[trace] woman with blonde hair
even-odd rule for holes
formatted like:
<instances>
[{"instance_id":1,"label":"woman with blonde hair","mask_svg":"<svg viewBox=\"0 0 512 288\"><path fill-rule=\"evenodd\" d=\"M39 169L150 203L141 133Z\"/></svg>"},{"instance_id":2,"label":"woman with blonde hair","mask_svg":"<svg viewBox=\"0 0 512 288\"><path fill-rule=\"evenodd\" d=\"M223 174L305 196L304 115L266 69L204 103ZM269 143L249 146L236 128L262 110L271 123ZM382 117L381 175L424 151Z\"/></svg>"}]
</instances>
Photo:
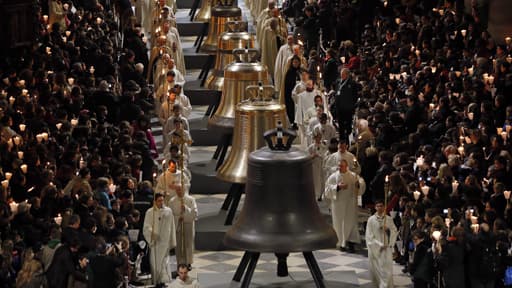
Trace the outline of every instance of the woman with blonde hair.
<instances>
[{"instance_id":1,"label":"woman with blonde hair","mask_svg":"<svg viewBox=\"0 0 512 288\"><path fill-rule=\"evenodd\" d=\"M16 288L35 288L48 287L48 285L45 277L42 263L38 260L34 259L34 255L31 249L28 249L25 253L25 260L23 265L21 269L18 274L16 281Z\"/></svg>"}]
</instances>

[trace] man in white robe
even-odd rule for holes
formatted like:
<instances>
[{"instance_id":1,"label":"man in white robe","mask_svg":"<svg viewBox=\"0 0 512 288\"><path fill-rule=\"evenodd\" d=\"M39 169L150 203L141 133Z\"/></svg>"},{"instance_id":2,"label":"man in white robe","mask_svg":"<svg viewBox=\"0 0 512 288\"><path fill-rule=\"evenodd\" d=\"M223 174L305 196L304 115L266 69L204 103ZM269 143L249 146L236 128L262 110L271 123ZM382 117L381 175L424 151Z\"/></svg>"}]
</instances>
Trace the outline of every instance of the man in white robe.
<instances>
[{"instance_id":1,"label":"man in white robe","mask_svg":"<svg viewBox=\"0 0 512 288\"><path fill-rule=\"evenodd\" d=\"M196 201L193 197L184 193L183 190L177 190L177 195L170 200L170 208L172 209L176 226L176 238L177 240L176 253L177 264L186 264L190 268L193 263L193 259L195 235L195 223L198 213Z\"/></svg>"},{"instance_id":2,"label":"man in white robe","mask_svg":"<svg viewBox=\"0 0 512 288\"><path fill-rule=\"evenodd\" d=\"M278 51L277 40L278 35L277 31L278 23L276 18L272 18L269 26L264 29L262 35L260 50L261 50L261 63L267 67L270 75L274 75L274 71L275 63Z\"/></svg>"},{"instance_id":3,"label":"man in white robe","mask_svg":"<svg viewBox=\"0 0 512 288\"><path fill-rule=\"evenodd\" d=\"M168 134L176 128L174 124L174 120L177 119L181 120L181 124L182 124L184 130L189 131L189 123L187 119L181 113L182 109L181 105L179 103L175 103L172 108L172 112L171 116L167 119L162 128L163 128L163 134L164 142L162 143L167 143L171 140L168 138Z\"/></svg>"},{"instance_id":4,"label":"man in white robe","mask_svg":"<svg viewBox=\"0 0 512 288\"><path fill-rule=\"evenodd\" d=\"M320 94L320 92L314 89L314 84L310 79L306 85L306 90L301 93L297 95L296 107L295 112L295 122L298 126L298 131L300 139L300 142L303 147L307 147L308 144L307 139L307 129L308 125L307 120L306 113L310 108L315 106L314 101L315 96Z\"/></svg>"},{"instance_id":5,"label":"man in white robe","mask_svg":"<svg viewBox=\"0 0 512 288\"><path fill-rule=\"evenodd\" d=\"M182 264L178 264L178 277L171 283L170 288L199 288L199 284L197 280L193 279L188 276L188 270L189 272L187 265Z\"/></svg>"},{"instance_id":6,"label":"man in white robe","mask_svg":"<svg viewBox=\"0 0 512 288\"><path fill-rule=\"evenodd\" d=\"M294 49L293 51L294 43L294 39L292 35L287 36L287 43L281 46L277 54L274 70L274 85L276 91L280 91L284 90L284 78L286 74L286 70L288 69L287 64L288 59L294 55Z\"/></svg>"},{"instance_id":7,"label":"man in white robe","mask_svg":"<svg viewBox=\"0 0 512 288\"><path fill-rule=\"evenodd\" d=\"M328 117L326 113L322 113L320 117L320 123L318 124L314 127L312 132L313 134L318 131L322 136L322 141L326 143L329 143L332 138L336 138L337 136L337 130L332 124L328 122Z\"/></svg>"},{"instance_id":8,"label":"man in white robe","mask_svg":"<svg viewBox=\"0 0 512 288\"><path fill-rule=\"evenodd\" d=\"M166 35L166 41L167 39L166 45L171 48L171 58L175 60L176 69L180 71L182 75L186 75L186 72L184 56L180 38L178 31L176 28L170 26L170 24L167 20L163 25L162 30L164 35Z\"/></svg>"},{"instance_id":9,"label":"man in white robe","mask_svg":"<svg viewBox=\"0 0 512 288\"><path fill-rule=\"evenodd\" d=\"M347 150L347 144L345 140L342 140L338 145L338 152L332 154L327 157L324 166L326 176L330 175L336 171L341 160L345 160L349 166L349 170L359 175L361 171L361 168L355 156Z\"/></svg>"},{"instance_id":10,"label":"man in white robe","mask_svg":"<svg viewBox=\"0 0 512 288\"><path fill-rule=\"evenodd\" d=\"M358 226L358 214L357 198L359 194L359 177L355 173L348 170L348 164L346 160L341 160L339 166L339 170L330 175L327 181L325 191L325 197L331 201L331 208L333 223L333 227L338 237L338 245L343 252L347 249L352 253L355 252L354 245L360 243L360 238Z\"/></svg>"},{"instance_id":11,"label":"man in white robe","mask_svg":"<svg viewBox=\"0 0 512 288\"><path fill-rule=\"evenodd\" d=\"M177 191L184 190L184 194L188 194L190 187L190 181L188 177L179 170L177 168L177 164L174 160L169 160L168 168L157 177L157 183L155 189L156 192L164 195L164 200L167 205L173 197L177 195ZM183 176L183 184L182 181L182 174Z\"/></svg>"},{"instance_id":12,"label":"man in white robe","mask_svg":"<svg viewBox=\"0 0 512 288\"><path fill-rule=\"evenodd\" d=\"M369 218L367 222L365 239L368 251L369 267L370 275L375 288L389 288L393 287L393 263L392 256L393 248L395 244L397 236L397 229L392 218L385 213L385 207L382 200L376 200L375 205L376 213Z\"/></svg>"},{"instance_id":13,"label":"man in white robe","mask_svg":"<svg viewBox=\"0 0 512 288\"><path fill-rule=\"evenodd\" d=\"M256 15L255 19L256 21L256 38L259 45L261 42L261 37L262 29L264 28L263 25L265 21L271 18L274 12L273 11L275 8L275 1L269 1L268 3L268 7L261 11L259 15Z\"/></svg>"},{"instance_id":14,"label":"man in white robe","mask_svg":"<svg viewBox=\"0 0 512 288\"><path fill-rule=\"evenodd\" d=\"M324 159L328 152L328 148L326 144L321 141L322 137L322 133L318 131L313 134L314 143L309 146L307 150L309 154L312 158L313 172L313 179L315 194L316 198L321 202L321 197L324 191L325 177L323 174L324 172L323 167L323 163Z\"/></svg>"},{"instance_id":15,"label":"man in white robe","mask_svg":"<svg viewBox=\"0 0 512 288\"><path fill-rule=\"evenodd\" d=\"M174 219L172 210L164 205L164 196L159 193L155 193L154 206L146 211L143 226L143 234L149 246L150 252L150 260L152 279L154 285L170 282L171 278L168 269L168 259L170 250L176 246L176 235Z\"/></svg>"},{"instance_id":16,"label":"man in white robe","mask_svg":"<svg viewBox=\"0 0 512 288\"><path fill-rule=\"evenodd\" d=\"M173 130L166 136L169 141L166 145L164 149L164 157L168 158L169 155L167 153L172 145L178 145L183 152L185 159L186 160L190 159L190 151L188 147L193 143L193 141L190 135L189 131L185 130L183 127L181 119L174 119L173 121L176 128Z\"/></svg>"},{"instance_id":17,"label":"man in white robe","mask_svg":"<svg viewBox=\"0 0 512 288\"><path fill-rule=\"evenodd\" d=\"M192 109L189 98L181 92L182 90L178 84L174 84L176 85L169 91L168 96L164 96L164 100L161 105L158 115L161 125L163 125L167 122L168 118L173 115L172 110L175 104L179 104L181 107L181 113L183 117L187 118L190 116Z\"/></svg>"}]
</instances>

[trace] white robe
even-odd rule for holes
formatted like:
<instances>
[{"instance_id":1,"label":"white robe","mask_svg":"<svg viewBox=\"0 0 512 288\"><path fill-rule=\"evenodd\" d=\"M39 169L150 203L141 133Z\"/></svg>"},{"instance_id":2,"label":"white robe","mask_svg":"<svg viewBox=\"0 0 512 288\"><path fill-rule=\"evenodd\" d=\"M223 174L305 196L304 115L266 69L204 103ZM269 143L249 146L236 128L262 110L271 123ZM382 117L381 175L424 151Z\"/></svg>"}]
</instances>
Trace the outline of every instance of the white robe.
<instances>
[{"instance_id":1,"label":"white robe","mask_svg":"<svg viewBox=\"0 0 512 288\"><path fill-rule=\"evenodd\" d=\"M331 207L333 223L333 227L338 237L338 241L337 246L346 247L347 241L354 243L360 243L360 237L358 227L358 214L357 199L359 192L359 177L354 173L350 171L343 173L337 171L329 176L326 184L325 193L325 197L331 200ZM349 186L345 189L337 189L338 184L343 183Z\"/></svg>"},{"instance_id":2,"label":"white robe","mask_svg":"<svg viewBox=\"0 0 512 288\"><path fill-rule=\"evenodd\" d=\"M171 209L172 209L176 226L176 237L177 241L176 252L177 264L193 264L193 259L195 235L195 223L198 213L196 201L192 196L184 195L183 199L183 203L185 207L183 214L181 212L181 198L176 196L171 199L170 204ZM181 215L183 218L183 222L179 220Z\"/></svg>"},{"instance_id":3,"label":"white robe","mask_svg":"<svg viewBox=\"0 0 512 288\"><path fill-rule=\"evenodd\" d=\"M192 111L192 107L189 99L186 95L182 94L181 95L177 95L175 100L174 102L166 101L165 100L166 98L164 93L163 101L159 110L159 112L158 116L161 124L164 125L169 117L173 115L172 110L173 107L175 103L179 103L180 104L182 108L181 112L183 116L183 117L188 118L190 115Z\"/></svg>"},{"instance_id":4,"label":"white robe","mask_svg":"<svg viewBox=\"0 0 512 288\"><path fill-rule=\"evenodd\" d=\"M173 143L178 145L180 150L181 150L181 145L177 143L173 142L173 138L178 137L183 137L185 142L183 146L183 152L185 157L185 161L189 161L187 160L190 159L190 151L188 147L192 142L193 142L189 132L186 130L179 131L175 129L169 133L167 134L166 139L170 139L169 140L165 146L164 151L164 157L167 158L171 155L170 154L169 149ZM179 134L174 134L177 133Z\"/></svg>"},{"instance_id":5,"label":"white robe","mask_svg":"<svg viewBox=\"0 0 512 288\"><path fill-rule=\"evenodd\" d=\"M176 246L176 235L174 219L172 210L164 205L162 209L156 209L153 207L146 211L143 226L143 234L150 248L150 261L153 284L162 283L168 283L171 279L168 263L169 251Z\"/></svg>"},{"instance_id":6,"label":"white robe","mask_svg":"<svg viewBox=\"0 0 512 288\"><path fill-rule=\"evenodd\" d=\"M174 119L178 118L181 119L182 123L183 124L181 124L184 130L189 131L189 123L187 119L181 115L180 114L177 118L174 114L172 114L165 122L163 126L163 138L164 142L162 143L168 143L171 139L167 136L170 136L168 134L175 129Z\"/></svg>"},{"instance_id":7,"label":"white robe","mask_svg":"<svg viewBox=\"0 0 512 288\"><path fill-rule=\"evenodd\" d=\"M327 176L332 174L336 171L338 170L340 161L343 159L347 161L348 165L350 171L354 172L359 175L361 171L361 168L357 161L356 157L351 153L347 151L341 154L338 150L338 152L332 154L327 157L325 162L324 165L325 173Z\"/></svg>"},{"instance_id":8,"label":"white robe","mask_svg":"<svg viewBox=\"0 0 512 288\"><path fill-rule=\"evenodd\" d=\"M269 75L274 75L274 71L275 63L278 51L276 36L277 36L277 33L269 27L263 29L260 51L261 49L261 63L267 67Z\"/></svg>"},{"instance_id":9,"label":"white robe","mask_svg":"<svg viewBox=\"0 0 512 288\"><path fill-rule=\"evenodd\" d=\"M328 147L322 143L318 144L314 143L307 148L309 154L312 158L313 174L313 178L315 194L316 198L320 198L324 190L325 178L323 168L323 163L324 159L328 152Z\"/></svg>"},{"instance_id":10,"label":"white robe","mask_svg":"<svg viewBox=\"0 0 512 288\"><path fill-rule=\"evenodd\" d=\"M312 107L314 107L314 97L320 93L316 90L310 91L312 92L304 91L297 95L297 99L295 113L295 123L297 123L299 130L298 129L300 140L300 142L303 147L307 147L308 143L307 136L307 129L308 125L307 120L307 111Z\"/></svg>"},{"instance_id":11,"label":"white robe","mask_svg":"<svg viewBox=\"0 0 512 288\"><path fill-rule=\"evenodd\" d=\"M389 238L390 239L384 238L384 233L382 228L384 223L384 217L380 217L375 214L369 218L367 222L365 239L368 250L369 268L370 276L375 287L380 288L389 288L393 287L393 262L392 257L393 247L396 241L397 235L398 234L397 229L393 222L393 220L390 216L386 215L386 227L390 229ZM382 251L381 247L387 247Z\"/></svg>"},{"instance_id":12,"label":"white robe","mask_svg":"<svg viewBox=\"0 0 512 288\"><path fill-rule=\"evenodd\" d=\"M181 178L182 174L180 170L178 170L174 173L166 169L164 173L160 174L157 179L157 183L155 189L156 193L162 193L164 196L166 205L168 205L170 201L176 194L176 190L169 185L181 185ZM185 174L183 181L185 194L188 194L190 187L190 179Z\"/></svg>"},{"instance_id":13,"label":"white robe","mask_svg":"<svg viewBox=\"0 0 512 288\"><path fill-rule=\"evenodd\" d=\"M284 90L284 78L286 73L287 67L287 62L288 58L293 56L293 45L289 45L286 43L279 48L276 59L274 70L274 85L276 91L280 91ZM284 96L284 91L283 94Z\"/></svg>"},{"instance_id":14,"label":"white robe","mask_svg":"<svg viewBox=\"0 0 512 288\"><path fill-rule=\"evenodd\" d=\"M173 27L170 27L170 29L166 36L167 36L167 44L171 49L171 58L175 60L176 69L180 71L182 75L186 75L186 72L184 56L182 48L179 34L177 29ZM176 44L176 49L172 48L174 43Z\"/></svg>"},{"instance_id":15,"label":"white robe","mask_svg":"<svg viewBox=\"0 0 512 288\"><path fill-rule=\"evenodd\" d=\"M196 280L189 277L188 279L184 281L178 278L176 279L171 283L169 287L172 288L199 288L199 284Z\"/></svg>"},{"instance_id":16,"label":"white robe","mask_svg":"<svg viewBox=\"0 0 512 288\"><path fill-rule=\"evenodd\" d=\"M332 138L336 138L336 133L337 133L336 129L333 125L329 123L323 124L320 123L316 125L315 126L311 132L313 136L316 132L320 132L322 135L322 140L326 142L327 143L329 143Z\"/></svg>"},{"instance_id":17,"label":"white robe","mask_svg":"<svg viewBox=\"0 0 512 288\"><path fill-rule=\"evenodd\" d=\"M152 31L153 25L153 10L156 9L155 1L153 0L138 0L143 3L141 3L141 25L146 35L150 33L153 33L155 31Z\"/></svg>"}]
</instances>

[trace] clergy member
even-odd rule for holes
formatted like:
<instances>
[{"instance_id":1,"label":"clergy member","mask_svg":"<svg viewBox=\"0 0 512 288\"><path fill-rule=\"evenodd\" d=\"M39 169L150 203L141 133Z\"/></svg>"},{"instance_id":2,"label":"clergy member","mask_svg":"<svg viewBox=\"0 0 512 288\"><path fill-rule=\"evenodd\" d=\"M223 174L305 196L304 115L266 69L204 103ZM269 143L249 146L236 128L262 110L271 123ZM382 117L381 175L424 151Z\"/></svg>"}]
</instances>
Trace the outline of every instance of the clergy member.
<instances>
[{"instance_id":1,"label":"clergy member","mask_svg":"<svg viewBox=\"0 0 512 288\"><path fill-rule=\"evenodd\" d=\"M331 207L333 223L333 227L338 237L338 241L337 245L343 251L355 252L354 244L360 243L360 237L358 227L358 217L357 198L359 195L359 177L355 173L348 170L348 164L346 160L342 159L339 164L339 170L329 176L326 184L325 193L325 197L331 200Z\"/></svg>"},{"instance_id":2,"label":"clergy member","mask_svg":"<svg viewBox=\"0 0 512 288\"><path fill-rule=\"evenodd\" d=\"M288 35L287 39L287 43L281 46L277 54L274 70L274 84L276 91L280 91L284 89L284 79L286 72L288 69L287 65L288 59L294 55L294 39L293 35ZM300 66L300 58L299 60L299 68ZM284 93L279 92L284 95Z\"/></svg>"},{"instance_id":3,"label":"clergy member","mask_svg":"<svg viewBox=\"0 0 512 288\"><path fill-rule=\"evenodd\" d=\"M361 167L357 161L357 159L351 152L347 151L347 144L346 139L341 139L338 145L338 152L332 154L327 157L324 166L326 176L330 175L336 171L341 160L346 160L349 166L349 170L359 175L361 171Z\"/></svg>"},{"instance_id":4,"label":"clergy member","mask_svg":"<svg viewBox=\"0 0 512 288\"><path fill-rule=\"evenodd\" d=\"M171 249L176 247L176 235L174 219L171 209L164 205L164 195L156 192L154 200L154 206L146 211L143 228L143 234L149 246L150 252L150 262L152 278L154 285L162 286L171 280L170 274L167 270L167 258Z\"/></svg>"},{"instance_id":5,"label":"clergy member","mask_svg":"<svg viewBox=\"0 0 512 288\"><path fill-rule=\"evenodd\" d=\"M325 177L323 174L324 172L323 167L323 163L324 159L328 152L327 145L322 141L322 136L321 131L316 131L313 135L314 143L308 147L308 154L312 157L313 173L313 179L315 194L316 198L320 201L324 190Z\"/></svg>"},{"instance_id":6,"label":"clergy member","mask_svg":"<svg viewBox=\"0 0 512 288\"><path fill-rule=\"evenodd\" d=\"M188 272L189 272L187 265L183 264L178 264L178 277L171 283L170 288L199 288L199 284L198 284L197 280L193 279L188 276Z\"/></svg>"},{"instance_id":7,"label":"clergy member","mask_svg":"<svg viewBox=\"0 0 512 288\"><path fill-rule=\"evenodd\" d=\"M274 71L275 63L278 51L278 47L280 47L283 40L279 34L278 30L278 19L274 16L270 21L270 25L263 29L261 44L260 48L261 52L261 63L267 66L269 74L274 76Z\"/></svg>"},{"instance_id":8,"label":"clergy member","mask_svg":"<svg viewBox=\"0 0 512 288\"><path fill-rule=\"evenodd\" d=\"M385 207L382 200L376 200L375 205L376 213L369 218L367 222L365 239L367 244L369 263L369 271L374 287L383 288L388 288L393 287L393 265L392 254L397 235L397 229L393 222L393 218L385 214Z\"/></svg>"},{"instance_id":9,"label":"clergy member","mask_svg":"<svg viewBox=\"0 0 512 288\"><path fill-rule=\"evenodd\" d=\"M192 196L185 194L183 189L180 189L176 191L176 196L171 199L170 204L170 208L172 209L176 226L176 237L177 241L176 252L177 264L186 264L190 270L193 261L195 234L195 223L198 213L196 201Z\"/></svg>"},{"instance_id":10,"label":"clergy member","mask_svg":"<svg viewBox=\"0 0 512 288\"><path fill-rule=\"evenodd\" d=\"M188 193L190 186L190 181L188 177L184 175L183 184L182 188L181 182L182 172L177 169L177 164L174 160L169 160L168 168L158 176L157 180L157 184L155 188L155 191L164 195L165 199L165 203L169 203L170 199L177 195L177 191L184 190L184 193Z\"/></svg>"}]
</instances>

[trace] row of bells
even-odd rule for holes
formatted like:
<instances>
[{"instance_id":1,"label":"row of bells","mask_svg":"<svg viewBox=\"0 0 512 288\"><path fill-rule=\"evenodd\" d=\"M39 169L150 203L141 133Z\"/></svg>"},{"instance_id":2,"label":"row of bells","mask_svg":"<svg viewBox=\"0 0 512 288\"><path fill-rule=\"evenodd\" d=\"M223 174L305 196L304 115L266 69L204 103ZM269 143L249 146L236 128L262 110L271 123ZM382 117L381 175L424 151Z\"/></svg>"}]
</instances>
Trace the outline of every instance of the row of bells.
<instances>
[{"instance_id":1,"label":"row of bells","mask_svg":"<svg viewBox=\"0 0 512 288\"><path fill-rule=\"evenodd\" d=\"M275 151L264 147L266 143L263 135L266 131L274 129L281 123L286 130L288 123L283 99L275 99L274 87L270 85L268 68L257 60L259 56L258 50L254 49L254 38L240 26L241 12L239 7L220 5L212 6L212 0L204 0L195 21L211 17L208 36L200 51L212 54L216 53L216 62L213 72L207 80L206 85L208 89L222 91L222 96L216 112L208 121L208 130L217 133L233 135L232 148L227 158L217 172L217 178L232 183L245 184L246 197L243 208L236 222L226 234L224 241L227 246L248 251L273 252L279 253L309 251L334 247L337 240L335 233L322 216L316 203L313 186L312 160L306 152L295 148L285 151Z\"/></svg>"}]
</instances>

